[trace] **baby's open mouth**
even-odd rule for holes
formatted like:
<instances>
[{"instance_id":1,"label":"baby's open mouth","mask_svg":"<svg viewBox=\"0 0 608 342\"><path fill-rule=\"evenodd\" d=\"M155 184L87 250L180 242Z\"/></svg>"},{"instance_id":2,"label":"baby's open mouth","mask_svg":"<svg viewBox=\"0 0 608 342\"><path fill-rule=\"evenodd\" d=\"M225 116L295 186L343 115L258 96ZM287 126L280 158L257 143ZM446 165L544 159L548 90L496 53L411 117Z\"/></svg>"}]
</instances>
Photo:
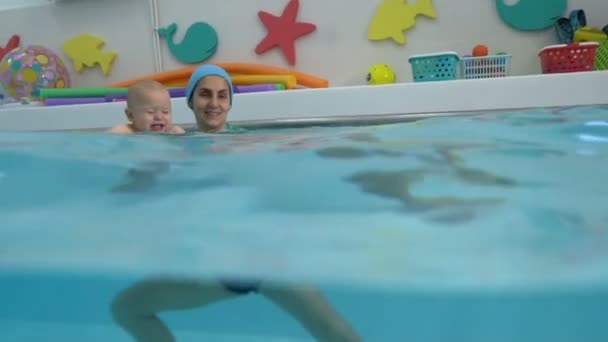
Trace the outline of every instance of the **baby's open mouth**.
<instances>
[{"instance_id":1,"label":"baby's open mouth","mask_svg":"<svg viewBox=\"0 0 608 342\"><path fill-rule=\"evenodd\" d=\"M164 131L166 125L158 123L160 124L152 124L150 128L152 132L153 131Z\"/></svg>"}]
</instances>

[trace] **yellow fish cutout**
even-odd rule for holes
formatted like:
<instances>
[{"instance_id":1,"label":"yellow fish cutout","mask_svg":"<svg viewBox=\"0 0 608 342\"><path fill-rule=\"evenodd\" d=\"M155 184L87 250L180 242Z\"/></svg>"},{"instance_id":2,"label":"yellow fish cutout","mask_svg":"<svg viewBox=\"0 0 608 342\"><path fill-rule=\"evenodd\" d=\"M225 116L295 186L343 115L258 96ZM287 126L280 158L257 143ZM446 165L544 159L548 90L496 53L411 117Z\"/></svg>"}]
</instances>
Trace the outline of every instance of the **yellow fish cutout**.
<instances>
[{"instance_id":1,"label":"yellow fish cutout","mask_svg":"<svg viewBox=\"0 0 608 342\"><path fill-rule=\"evenodd\" d=\"M403 31L411 28L415 25L415 21L416 16L421 15L431 18L436 18L436 12L431 0L417 0L414 5L407 4L407 0L383 0L377 9L368 29L368 39L373 41L389 39L390 38L403 46L406 42L406 38Z\"/></svg>"},{"instance_id":2,"label":"yellow fish cutout","mask_svg":"<svg viewBox=\"0 0 608 342\"><path fill-rule=\"evenodd\" d=\"M117 53L112 51L108 52L102 52L101 48L105 45L105 41L99 37L88 33L82 33L64 42L63 47L64 53L72 60L74 67L77 72L81 72L84 67L93 67L98 63L105 75L109 75L114 61L117 56Z\"/></svg>"}]
</instances>

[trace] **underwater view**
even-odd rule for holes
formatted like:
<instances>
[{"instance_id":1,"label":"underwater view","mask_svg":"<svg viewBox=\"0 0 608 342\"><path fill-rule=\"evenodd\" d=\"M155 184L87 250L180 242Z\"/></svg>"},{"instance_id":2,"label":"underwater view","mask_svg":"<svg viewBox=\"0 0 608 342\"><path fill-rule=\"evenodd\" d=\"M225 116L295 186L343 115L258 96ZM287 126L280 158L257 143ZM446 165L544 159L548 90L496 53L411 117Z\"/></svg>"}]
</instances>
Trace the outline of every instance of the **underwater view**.
<instances>
[{"instance_id":1,"label":"underwater view","mask_svg":"<svg viewBox=\"0 0 608 342\"><path fill-rule=\"evenodd\" d=\"M314 288L363 341L608 341L605 313L608 296L608 106L588 106L430 118L407 123L361 126L255 130L242 134L207 134L122 136L83 132L1 132L0 139L0 340L4 341L132 341L116 320L116 294L138 281L151 278L215 284L221 279L244 279L244 284L284 284ZM292 311L268 292L226 296L231 300L203 300L170 305L160 315L179 341L315 341L294 299ZM142 295L138 302L154 301L157 292Z\"/></svg>"}]
</instances>

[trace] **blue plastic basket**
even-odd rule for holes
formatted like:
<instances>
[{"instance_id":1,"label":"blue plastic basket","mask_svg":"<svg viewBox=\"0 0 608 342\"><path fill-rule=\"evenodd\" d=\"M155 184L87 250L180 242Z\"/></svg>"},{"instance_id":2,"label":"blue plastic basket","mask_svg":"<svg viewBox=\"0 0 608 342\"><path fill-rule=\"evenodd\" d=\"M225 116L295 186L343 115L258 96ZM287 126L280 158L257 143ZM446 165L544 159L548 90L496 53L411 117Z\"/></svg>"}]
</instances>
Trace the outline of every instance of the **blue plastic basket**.
<instances>
[{"instance_id":1,"label":"blue plastic basket","mask_svg":"<svg viewBox=\"0 0 608 342\"><path fill-rule=\"evenodd\" d=\"M449 80L453 80L458 78L459 62L459 55L455 52L442 52L438 53L413 55L408 59L412 67L413 79L416 82L438 81Z\"/></svg>"}]
</instances>

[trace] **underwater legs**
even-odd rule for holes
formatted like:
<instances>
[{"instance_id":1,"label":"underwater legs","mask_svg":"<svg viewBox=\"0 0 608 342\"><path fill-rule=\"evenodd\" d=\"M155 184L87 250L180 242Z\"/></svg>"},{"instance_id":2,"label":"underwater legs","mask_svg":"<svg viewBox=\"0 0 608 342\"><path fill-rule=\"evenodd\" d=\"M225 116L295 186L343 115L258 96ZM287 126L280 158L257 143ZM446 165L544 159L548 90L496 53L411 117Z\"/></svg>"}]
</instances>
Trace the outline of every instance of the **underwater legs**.
<instances>
[{"instance_id":1,"label":"underwater legs","mask_svg":"<svg viewBox=\"0 0 608 342\"><path fill-rule=\"evenodd\" d=\"M280 307L301 323L314 337L318 342L361 342L363 340L355 331L334 309L317 288L305 286L274 286L264 283L260 288L260 294L261 294Z\"/></svg>"},{"instance_id":2,"label":"underwater legs","mask_svg":"<svg viewBox=\"0 0 608 342\"><path fill-rule=\"evenodd\" d=\"M237 287L236 292L228 290L236 287L239 283L233 283L227 288L227 283L210 281L169 278L151 278L136 283L118 294L112 302L111 307L112 316L116 323L120 326L138 342L172 342L177 341L166 324L158 317L158 313L165 311L192 309L216 302L241 296ZM321 293L315 287L262 283L256 291L284 310L294 318L319 342L359 342L363 341L349 324L335 311Z\"/></svg>"},{"instance_id":3,"label":"underwater legs","mask_svg":"<svg viewBox=\"0 0 608 342\"><path fill-rule=\"evenodd\" d=\"M172 342L176 340L165 323L161 321L157 314L162 311L191 309L229 298L236 297L236 295L226 290L221 284L212 282L206 283L201 281L166 278L155 278L141 281L122 291L114 299L111 306L112 315L116 323L132 336L137 342Z\"/></svg>"}]
</instances>

